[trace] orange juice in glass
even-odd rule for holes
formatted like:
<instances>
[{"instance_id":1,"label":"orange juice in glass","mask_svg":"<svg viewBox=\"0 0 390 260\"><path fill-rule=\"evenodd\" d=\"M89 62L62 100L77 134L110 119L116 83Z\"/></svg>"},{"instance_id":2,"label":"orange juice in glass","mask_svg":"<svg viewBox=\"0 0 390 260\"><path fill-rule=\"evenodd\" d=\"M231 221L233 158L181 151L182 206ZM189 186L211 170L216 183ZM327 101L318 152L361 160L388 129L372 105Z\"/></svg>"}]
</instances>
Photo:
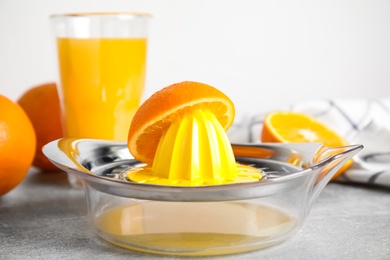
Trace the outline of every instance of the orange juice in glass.
<instances>
[{"instance_id":1,"label":"orange juice in glass","mask_svg":"<svg viewBox=\"0 0 390 260\"><path fill-rule=\"evenodd\" d=\"M62 109L64 137L104 139L123 141L127 140L128 132L132 118L140 103L144 88L146 64L148 23L151 16L143 13L73 13L69 14L52 15L50 19L55 37L59 69L58 86Z\"/></svg>"},{"instance_id":2,"label":"orange juice in glass","mask_svg":"<svg viewBox=\"0 0 390 260\"><path fill-rule=\"evenodd\" d=\"M144 86L144 78L147 40L140 38L129 39L111 38L93 38L89 39L67 38L58 38L57 42L61 80L60 82L64 114L64 130L66 136L73 137L84 137L126 141L131 120L139 105Z\"/></svg>"}]
</instances>

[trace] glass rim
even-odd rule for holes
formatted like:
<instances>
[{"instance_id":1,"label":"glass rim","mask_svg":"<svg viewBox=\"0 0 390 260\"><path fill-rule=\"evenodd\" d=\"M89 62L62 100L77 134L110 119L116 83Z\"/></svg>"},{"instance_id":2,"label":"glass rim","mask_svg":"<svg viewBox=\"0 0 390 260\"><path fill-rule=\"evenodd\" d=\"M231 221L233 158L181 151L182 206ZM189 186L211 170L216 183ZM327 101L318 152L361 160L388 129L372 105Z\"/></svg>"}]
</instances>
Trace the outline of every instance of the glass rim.
<instances>
[{"instance_id":1,"label":"glass rim","mask_svg":"<svg viewBox=\"0 0 390 260\"><path fill-rule=\"evenodd\" d=\"M64 13L52 14L48 17L51 19L60 18L67 18L86 17L127 17L142 17L149 18L153 17L150 13L144 12L71 12L67 13Z\"/></svg>"}]
</instances>

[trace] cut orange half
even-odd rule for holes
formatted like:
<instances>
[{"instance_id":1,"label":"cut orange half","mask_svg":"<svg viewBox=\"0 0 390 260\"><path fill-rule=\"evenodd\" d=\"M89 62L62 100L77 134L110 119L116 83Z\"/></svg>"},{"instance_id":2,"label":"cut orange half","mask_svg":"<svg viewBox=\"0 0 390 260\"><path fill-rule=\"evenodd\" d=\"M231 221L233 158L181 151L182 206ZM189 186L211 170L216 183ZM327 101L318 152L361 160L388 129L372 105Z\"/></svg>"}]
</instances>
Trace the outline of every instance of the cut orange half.
<instances>
[{"instance_id":1,"label":"cut orange half","mask_svg":"<svg viewBox=\"0 0 390 260\"><path fill-rule=\"evenodd\" d=\"M177 119L184 116L185 113L200 109L208 110L212 112L225 130L225 131L230 127L234 120L235 112L234 104L224 93L213 87L203 83L189 81L185 81L168 86L155 93L142 104L137 111L132 121L129 132L128 139L128 146L130 151L134 158L145 163L152 163L160 138L170 125Z\"/></svg>"},{"instance_id":2,"label":"cut orange half","mask_svg":"<svg viewBox=\"0 0 390 260\"><path fill-rule=\"evenodd\" d=\"M286 111L278 111L267 114L264 121L261 136L261 141L266 142L300 143L305 142L320 142L329 147L343 146L348 145L347 141L335 131L328 126L311 116L302 113ZM337 172L333 179L337 178L341 174L349 167L353 160L350 160Z\"/></svg>"}]
</instances>

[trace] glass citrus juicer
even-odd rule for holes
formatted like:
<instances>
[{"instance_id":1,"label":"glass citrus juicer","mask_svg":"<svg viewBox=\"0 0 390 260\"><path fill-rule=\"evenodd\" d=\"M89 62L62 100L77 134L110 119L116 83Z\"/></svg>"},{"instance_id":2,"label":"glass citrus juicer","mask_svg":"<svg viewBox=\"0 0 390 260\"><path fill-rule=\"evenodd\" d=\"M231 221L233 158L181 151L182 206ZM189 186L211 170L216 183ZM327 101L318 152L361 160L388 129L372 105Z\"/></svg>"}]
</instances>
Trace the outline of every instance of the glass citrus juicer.
<instances>
[{"instance_id":1,"label":"glass citrus juicer","mask_svg":"<svg viewBox=\"0 0 390 260\"><path fill-rule=\"evenodd\" d=\"M144 163L134 158L130 151L127 143L93 139L62 138L44 146L43 152L57 167L81 179L85 190L89 218L96 233L108 241L120 246L140 251L161 254L197 256L202 255L220 255L250 251L270 246L281 242L293 235L303 224L313 203L334 174L361 149L363 145L353 145L331 148L318 143L280 144L265 143L261 144L230 144L225 132L214 115L207 109L195 109L174 121L162 135L159 141L153 163Z\"/></svg>"}]
</instances>

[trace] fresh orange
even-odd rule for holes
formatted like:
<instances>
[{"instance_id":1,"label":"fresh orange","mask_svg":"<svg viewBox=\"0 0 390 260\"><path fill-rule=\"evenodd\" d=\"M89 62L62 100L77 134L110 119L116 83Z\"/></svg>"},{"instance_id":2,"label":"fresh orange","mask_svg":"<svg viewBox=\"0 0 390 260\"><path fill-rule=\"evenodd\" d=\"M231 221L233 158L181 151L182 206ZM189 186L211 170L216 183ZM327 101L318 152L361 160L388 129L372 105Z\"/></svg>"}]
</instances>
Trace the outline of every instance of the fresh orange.
<instances>
[{"instance_id":1,"label":"fresh orange","mask_svg":"<svg viewBox=\"0 0 390 260\"><path fill-rule=\"evenodd\" d=\"M36 133L37 139L37 144L35 156L33 163L33 165L43 170L48 171L58 170L43 154L41 148L49 142L62 137L62 131L59 99L57 89L55 83L46 83L31 88L19 98L18 102L25 111L32 123Z\"/></svg>"},{"instance_id":2,"label":"fresh orange","mask_svg":"<svg viewBox=\"0 0 390 260\"><path fill-rule=\"evenodd\" d=\"M279 111L270 113L265 116L261 136L261 142L276 142L291 143L314 142L320 142L329 147L343 146L348 145L347 141L335 131L328 126L313 117L303 113L287 111ZM353 160L351 160L344 164L332 179L335 179L345 171L349 167Z\"/></svg>"},{"instance_id":3,"label":"fresh orange","mask_svg":"<svg viewBox=\"0 0 390 260\"><path fill-rule=\"evenodd\" d=\"M152 163L160 139L165 130L170 126L173 121L183 116L186 112L197 109L206 109L211 111L216 117L224 129L227 130L233 122L235 114L234 104L224 93L213 87L203 83L189 81L185 81L168 86L155 93L142 104L137 111L132 121L129 132L128 141L128 147L133 156L138 160L147 163Z\"/></svg>"},{"instance_id":4,"label":"fresh orange","mask_svg":"<svg viewBox=\"0 0 390 260\"><path fill-rule=\"evenodd\" d=\"M24 178L30 167L35 154L36 140L34 129L28 117L22 108L16 103L4 96L0 95L0 196L8 192L18 185Z\"/></svg>"}]
</instances>

